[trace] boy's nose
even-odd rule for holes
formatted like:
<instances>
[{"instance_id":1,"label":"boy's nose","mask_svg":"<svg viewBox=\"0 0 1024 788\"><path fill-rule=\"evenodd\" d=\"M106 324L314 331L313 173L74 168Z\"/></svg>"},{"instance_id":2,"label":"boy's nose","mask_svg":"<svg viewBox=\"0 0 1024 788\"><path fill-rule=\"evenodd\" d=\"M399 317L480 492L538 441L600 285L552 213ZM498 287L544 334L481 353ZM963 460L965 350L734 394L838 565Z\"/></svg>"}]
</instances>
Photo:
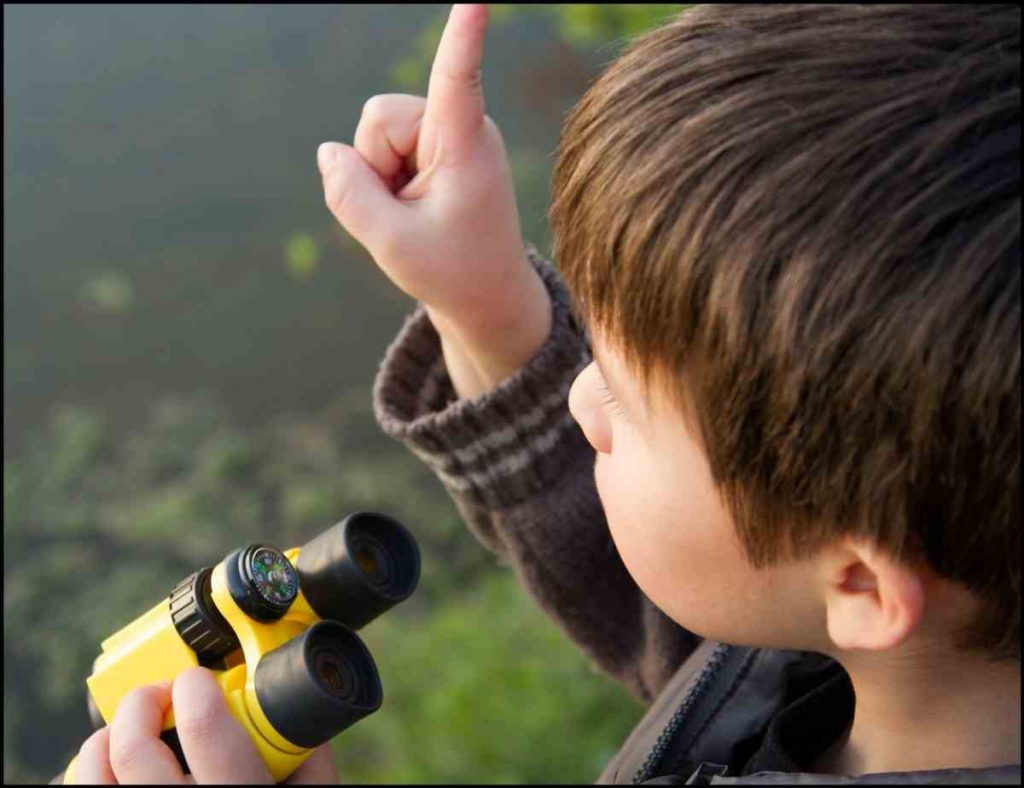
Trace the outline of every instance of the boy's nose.
<instances>
[{"instance_id":1,"label":"boy's nose","mask_svg":"<svg viewBox=\"0 0 1024 788\"><path fill-rule=\"evenodd\" d=\"M584 395L583 388L585 381L586 373L596 365L592 360L587 366L580 370L570 387L567 399L568 408L571 414L579 424L581 421L581 413L582 399Z\"/></svg>"},{"instance_id":2,"label":"boy's nose","mask_svg":"<svg viewBox=\"0 0 1024 788\"><path fill-rule=\"evenodd\" d=\"M607 416L604 412L597 391L597 382L596 377L599 373L593 360L577 376L570 388L568 399L568 409L579 425L589 443L598 453L611 453L611 428Z\"/></svg>"}]
</instances>

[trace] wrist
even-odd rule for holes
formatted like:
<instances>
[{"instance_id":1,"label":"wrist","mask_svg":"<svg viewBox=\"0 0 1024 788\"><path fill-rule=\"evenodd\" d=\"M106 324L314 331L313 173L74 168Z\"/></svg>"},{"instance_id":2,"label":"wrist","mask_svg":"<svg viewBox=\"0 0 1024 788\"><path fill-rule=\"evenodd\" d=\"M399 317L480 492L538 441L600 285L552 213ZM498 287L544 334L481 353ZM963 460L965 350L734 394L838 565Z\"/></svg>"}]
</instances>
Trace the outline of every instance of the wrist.
<instances>
[{"instance_id":1,"label":"wrist","mask_svg":"<svg viewBox=\"0 0 1024 788\"><path fill-rule=\"evenodd\" d=\"M485 318L453 320L424 305L439 336L450 376L458 394L463 397L472 397L492 390L526 364L545 342L550 334L553 320L551 299L541 278L527 260L523 281L503 301L507 309L493 309Z\"/></svg>"}]
</instances>

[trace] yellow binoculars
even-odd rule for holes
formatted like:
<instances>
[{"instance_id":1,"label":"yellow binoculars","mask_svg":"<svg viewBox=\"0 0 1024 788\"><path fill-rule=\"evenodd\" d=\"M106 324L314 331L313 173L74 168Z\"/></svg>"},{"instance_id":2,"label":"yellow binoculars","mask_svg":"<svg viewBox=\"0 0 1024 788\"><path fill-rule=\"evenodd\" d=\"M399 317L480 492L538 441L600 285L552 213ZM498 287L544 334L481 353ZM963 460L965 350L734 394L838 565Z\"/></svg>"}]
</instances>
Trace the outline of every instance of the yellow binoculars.
<instances>
[{"instance_id":1,"label":"yellow binoculars","mask_svg":"<svg viewBox=\"0 0 1024 788\"><path fill-rule=\"evenodd\" d=\"M420 576L419 548L409 531L394 518L377 513L355 512L302 547L283 551L266 544L254 544L235 550L216 566L200 569L178 583L165 600L104 641L87 683L90 713L97 728L111 721L123 696L137 687L167 680L198 664L213 670L231 711L248 733L276 782L284 780L320 745L380 707L383 698L380 680L370 652L355 631L412 594ZM188 771L177 739L172 709L165 719L162 737ZM64 774L64 783L73 783L73 759Z\"/></svg>"}]
</instances>

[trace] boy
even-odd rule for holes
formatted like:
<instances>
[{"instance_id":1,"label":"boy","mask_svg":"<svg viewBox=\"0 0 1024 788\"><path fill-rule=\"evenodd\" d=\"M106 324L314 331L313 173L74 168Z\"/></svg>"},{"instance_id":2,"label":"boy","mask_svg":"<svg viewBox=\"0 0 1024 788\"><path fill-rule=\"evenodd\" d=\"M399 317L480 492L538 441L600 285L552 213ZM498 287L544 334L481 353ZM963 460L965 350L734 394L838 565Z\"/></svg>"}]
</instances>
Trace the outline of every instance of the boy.
<instances>
[{"instance_id":1,"label":"boy","mask_svg":"<svg viewBox=\"0 0 1024 788\"><path fill-rule=\"evenodd\" d=\"M477 537L512 567L538 602L598 665L651 707L599 781L672 783L883 782L1019 783L1020 11L1012 6L698 6L634 43L589 90L564 124L555 174L551 218L559 270L522 245L501 135L484 113L480 74L486 7L455 6L438 49L427 98L380 95L367 103L352 147L327 142L318 152L327 205L399 287L420 302L386 355L374 391L377 419L436 472ZM211 744L238 733L199 669L174 683L179 735L197 780L261 776L242 742L214 768ZM157 721L171 699L168 688L139 691L131 708L85 746L78 767L109 781L172 776L147 770L141 708Z\"/></svg>"}]
</instances>

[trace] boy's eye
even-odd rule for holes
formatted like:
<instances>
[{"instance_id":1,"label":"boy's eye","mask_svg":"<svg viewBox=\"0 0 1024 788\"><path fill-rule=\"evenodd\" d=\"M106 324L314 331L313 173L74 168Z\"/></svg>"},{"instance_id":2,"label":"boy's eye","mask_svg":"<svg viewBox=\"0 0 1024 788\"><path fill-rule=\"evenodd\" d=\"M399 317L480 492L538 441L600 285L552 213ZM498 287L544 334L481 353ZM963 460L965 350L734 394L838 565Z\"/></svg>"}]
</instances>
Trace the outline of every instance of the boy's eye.
<instances>
[{"instance_id":1,"label":"boy's eye","mask_svg":"<svg viewBox=\"0 0 1024 788\"><path fill-rule=\"evenodd\" d=\"M626 415L614 396L610 391L602 379L598 385L602 403L608 408L612 415L621 417L625 419Z\"/></svg>"}]
</instances>

